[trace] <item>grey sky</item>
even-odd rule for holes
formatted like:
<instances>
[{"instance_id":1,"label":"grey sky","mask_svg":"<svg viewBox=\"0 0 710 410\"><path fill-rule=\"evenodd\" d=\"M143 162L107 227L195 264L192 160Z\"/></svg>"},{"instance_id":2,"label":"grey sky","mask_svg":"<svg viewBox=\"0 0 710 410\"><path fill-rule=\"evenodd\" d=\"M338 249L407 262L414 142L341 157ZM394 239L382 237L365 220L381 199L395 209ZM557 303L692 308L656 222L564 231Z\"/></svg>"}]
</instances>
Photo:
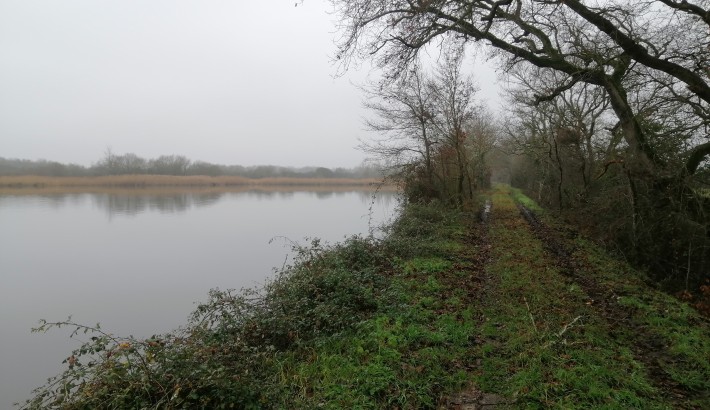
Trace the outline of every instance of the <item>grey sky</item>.
<instances>
[{"instance_id":1,"label":"grey sky","mask_svg":"<svg viewBox=\"0 0 710 410\"><path fill-rule=\"evenodd\" d=\"M246 1L242 0L0 0L0 156L14 158L47 159L91 165L109 146L117 153L133 152L146 158L171 153L216 163L252 165L269 164L292 166L320 165L330 167L359 165L365 155L355 149L358 138L368 137L362 126L361 94L351 83L361 83L368 73L355 70L340 78L333 78L336 71L329 58L335 51L334 17L326 12L331 8L326 0L308 0L294 8L295 0ZM476 75L485 95L495 99L494 74L487 70Z\"/></svg>"}]
</instances>

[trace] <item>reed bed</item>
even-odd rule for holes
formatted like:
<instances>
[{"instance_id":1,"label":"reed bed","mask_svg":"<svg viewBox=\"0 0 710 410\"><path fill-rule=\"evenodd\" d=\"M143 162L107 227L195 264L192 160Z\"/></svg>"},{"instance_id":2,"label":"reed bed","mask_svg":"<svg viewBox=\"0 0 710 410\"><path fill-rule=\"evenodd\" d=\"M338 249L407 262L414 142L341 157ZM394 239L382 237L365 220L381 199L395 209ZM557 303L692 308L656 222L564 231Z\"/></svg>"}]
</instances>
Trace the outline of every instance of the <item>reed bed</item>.
<instances>
[{"instance_id":1,"label":"reed bed","mask_svg":"<svg viewBox=\"0 0 710 410\"><path fill-rule=\"evenodd\" d=\"M363 188L375 186L383 182L377 179L333 178L266 178L254 179L237 176L179 176L157 175L128 175L85 177L56 177L34 176L0 176L0 189L48 189L103 188L130 188L171 187L220 187L224 188L233 187L252 189L263 187L353 187Z\"/></svg>"},{"instance_id":2,"label":"reed bed","mask_svg":"<svg viewBox=\"0 0 710 410\"><path fill-rule=\"evenodd\" d=\"M181 194L216 194L250 192L281 193L307 192L311 193L334 192L377 192L396 193L401 191L395 185L386 185L379 187L372 186L342 185L308 185L233 185L228 186L149 186L136 188L126 187L78 186L68 187L62 186L19 188L0 187L0 196L7 195L16 196L53 195L92 194L107 194L125 196L145 195L166 196Z\"/></svg>"}]
</instances>

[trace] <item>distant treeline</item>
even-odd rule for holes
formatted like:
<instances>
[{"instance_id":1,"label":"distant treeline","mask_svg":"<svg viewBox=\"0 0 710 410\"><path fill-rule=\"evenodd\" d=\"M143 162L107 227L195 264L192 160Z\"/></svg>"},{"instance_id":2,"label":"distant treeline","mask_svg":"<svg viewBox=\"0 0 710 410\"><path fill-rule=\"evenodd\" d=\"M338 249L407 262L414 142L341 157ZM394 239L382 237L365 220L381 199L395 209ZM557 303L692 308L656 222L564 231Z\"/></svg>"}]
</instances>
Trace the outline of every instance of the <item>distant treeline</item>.
<instances>
[{"instance_id":1,"label":"distant treeline","mask_svg":"<svg viewBox=\"0 0 710 410\"><path fill-rule=\"evenodd\" d=\"M351 168L302 167L298 168L268 165L250 166L212 164L204 161L193 161L181 155L165 155L151 159L142 158L132 153L118 155L108 150L101 159L89 167L75 164L65 164L55 161L41 160L9 159L0 157L0 176L9 176L30 175L64 177L97 176L124 175L130 174L173 175L238 176L249 178L376 178L383 176L377 166L362 166Z\"/></svg>"}]
</instances>

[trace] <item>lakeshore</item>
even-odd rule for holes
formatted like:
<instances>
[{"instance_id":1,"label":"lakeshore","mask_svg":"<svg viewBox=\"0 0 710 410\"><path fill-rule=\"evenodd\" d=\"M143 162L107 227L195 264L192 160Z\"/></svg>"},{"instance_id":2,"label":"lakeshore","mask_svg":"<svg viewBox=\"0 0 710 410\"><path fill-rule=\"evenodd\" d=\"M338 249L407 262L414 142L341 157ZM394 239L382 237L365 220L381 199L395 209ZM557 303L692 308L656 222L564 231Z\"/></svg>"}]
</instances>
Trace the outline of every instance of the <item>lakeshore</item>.
<instances>
[{"instance_id":1,"label":"lakeshore","mask_svg":"<svg viewBox=\"0 0 710 410\"><path fill-rule=\"evenodd\" d=\"M56 177L27 175L19 176L0 176L0 189L55 189L62 188L66 189L85 188L139 188L162 187L184 187L188 188L201 187L246 188L279 187L359 187L364 188L371 187L386 186L392 189L392 185L384 185L382 179L368 178L295 178L288 177L252 178L237 176L184 176L162 175L147 175L137 174L133 175L99 176L91 177Z\"/></svg>"},{"instance_id":2,"label":"lakeshore","mask_svg":"<svg viewBox=\"0 0 710 410\"><path fill-rule=\"evenodd\" d=\"M40 330L64 325L96 336L68 359L68 371L47 385L27 408L41 408L60 399L65 408L86 408L101 404L116 408L234 407L239 408L457 408L489 406L508 408L706 408L710 403L710 367L706 359L710 351L710 323L688 305L647 285L644 275L571 230L515 189L500 185L458 211L435 205L408 204L383 239L352 237L340 244L325 246L317 240L297 248L298 258L260 292L212 290L209 301L197 307L188 325L175 332L146 339L108 335L95 327L69 322L45 323ZM75 389L71 395L57 396L57 387L69 385Z\"/></svg>"}]
</instances>

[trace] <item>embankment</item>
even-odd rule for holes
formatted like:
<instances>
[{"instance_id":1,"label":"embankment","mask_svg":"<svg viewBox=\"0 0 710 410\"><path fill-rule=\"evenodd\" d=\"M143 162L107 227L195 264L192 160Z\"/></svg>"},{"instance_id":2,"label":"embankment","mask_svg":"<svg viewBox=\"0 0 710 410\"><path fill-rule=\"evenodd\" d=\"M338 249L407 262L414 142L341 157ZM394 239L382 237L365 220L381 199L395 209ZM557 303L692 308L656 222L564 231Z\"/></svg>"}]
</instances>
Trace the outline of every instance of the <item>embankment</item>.
<instances>
[{"instance_id":1,"label":"embankment","mask_svg":"<svg viewBox=\"0 0 710 410\"><path fill-rule=\"evenodd\" d=\"M710 326L707 320L682 303L646 285L643 276L540 211L530 212L532 201L501 185L461 212L434 205L408 205L383 240L355 237L329 247L317 241L296 250L299 258L261 291L214 291L182 330L144 340L115 337L99 329L64 322L44 324L43 330L62 324L93 333L94 338L67 358L67 371L40 390L29 408L141 408L481 408L658 408L710 408ZM491 213L481 219L479 212L488 199Z\"/></svg>"}]
</instances>

